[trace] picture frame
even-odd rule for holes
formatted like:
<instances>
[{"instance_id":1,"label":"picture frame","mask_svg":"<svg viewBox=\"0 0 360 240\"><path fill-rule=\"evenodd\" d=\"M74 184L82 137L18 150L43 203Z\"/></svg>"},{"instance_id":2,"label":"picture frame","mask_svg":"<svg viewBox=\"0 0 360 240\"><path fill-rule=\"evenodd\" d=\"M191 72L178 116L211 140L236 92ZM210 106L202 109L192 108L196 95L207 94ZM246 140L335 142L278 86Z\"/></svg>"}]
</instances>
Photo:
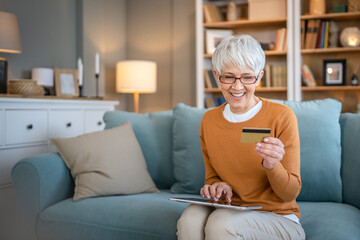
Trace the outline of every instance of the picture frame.
<instances>
[{"instance_id":1,"label":"picture frame","mask_svg":"<svg viewBox=\"0 0 360 240\"><path fill-rule=\"evenodd\" d=\"M336 86L345 85L346 83L346 59L338 59L334 60L323 60L323 85L326 86Z\"/></svg>"},{"instance_id":2,"label":"picture frame","mask_svg":"<svg viewBox=\"0 0 360 240\"><path fill-rule=\"evenodd\" d=\"M54 69L55 83L55 88L56 96L67 97L78 97L79 95L79 89L77 77L77 70L71 69L65 69L56 68Z\"/></svg>"},{"instance_id":3,"label":"picture frame","mask_svg":"<svg viewBox=\"0 0 360 240\"><path fill-rule=\"evenodd\" d=\"M207 54L213 54L216 48L221 41L226 37L233 35L233 31L231 30L217 30L209 29L211 30L206 30L205 34L206 44L206 48L205 50Z\"/></svg>"}]
</instances>

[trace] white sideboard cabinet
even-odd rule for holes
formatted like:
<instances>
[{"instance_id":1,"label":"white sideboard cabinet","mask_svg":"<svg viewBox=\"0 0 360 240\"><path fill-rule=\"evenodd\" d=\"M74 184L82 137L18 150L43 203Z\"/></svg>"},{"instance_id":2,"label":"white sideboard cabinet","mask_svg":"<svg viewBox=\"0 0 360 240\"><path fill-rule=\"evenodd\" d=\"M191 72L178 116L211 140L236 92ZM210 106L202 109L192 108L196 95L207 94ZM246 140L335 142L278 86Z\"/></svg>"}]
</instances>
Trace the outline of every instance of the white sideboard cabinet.
<instances>
[{"instance_id":1,"label":"white sideboard cabinet","mask_svg":"<svg viewBox=\"0 0 360 240\"><path fill-rule=\"evenodd\" d=\"M15 218L15 194L10 174L13 166L21 159L39 154L53 152L57 151L56 147L51 143L50 138L67 138L104 129L103 114L107 111L112 111L119 102L117 101L85 99L66 99L48 98L44 97L40 98L18 98L14 97L0 96L0 210L1 214L0 219L0 239L13 239Z\"/></svg>"}]
</instances>

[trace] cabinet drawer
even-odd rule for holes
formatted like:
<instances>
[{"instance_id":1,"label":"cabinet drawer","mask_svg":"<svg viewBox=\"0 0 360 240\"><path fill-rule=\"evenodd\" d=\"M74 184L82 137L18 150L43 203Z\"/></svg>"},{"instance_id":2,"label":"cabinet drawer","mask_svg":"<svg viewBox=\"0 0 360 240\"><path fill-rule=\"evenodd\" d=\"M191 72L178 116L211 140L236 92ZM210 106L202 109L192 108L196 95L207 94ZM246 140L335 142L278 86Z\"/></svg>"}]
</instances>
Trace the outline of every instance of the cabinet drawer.
<instances>
[{"instance_id":1,"label":"cabinet drawer","mask_svg":"<svg viewBox=\"0 0 360 240\"><path fill-rule=\"evenodd\" d=\"M20 160L24 158L33 156L47 152L47 145L42 145L40 146L26 147L18 148L6 149L0 150L0 186L12 183L11 177L10 175L12 167Z\"/></svg>"},{"instance_id":2,"label":"cabinet drawer","mask_svg":"<svg viewBox=\"0 0 360 240\"><path fill-rule=\"evenodd\" d=\"M83 122L84 124L83 114L82 110L54 110L50 111L50 121L50 138L65 138L72 137L80 135L84 133Z\"/></svg>"},{"instance_id":3,"label":"cabinet drawer","mask_svg":"<svg viewBox=\"0 0 360 240\"><path fill-rule=\"evenodd\" d=\"M6 128L5 133L5 144L16 144L38 142L47 140L47 131L48 127L47 122L47 110L6 110L5 115L5 124Z\"/></svg>"},{"instance_id":4,"label":"cabinet drawer","mask_svg":"<svg viewBox=\"0 0 360 240\"><path fill-rule=\"evenodd\" d=\"M104 113L108 110L86 110L85 113L85 132L88 133L103 130L105 126L105 124L103 121L103 117Z\"/></svg>"}]
</instances>

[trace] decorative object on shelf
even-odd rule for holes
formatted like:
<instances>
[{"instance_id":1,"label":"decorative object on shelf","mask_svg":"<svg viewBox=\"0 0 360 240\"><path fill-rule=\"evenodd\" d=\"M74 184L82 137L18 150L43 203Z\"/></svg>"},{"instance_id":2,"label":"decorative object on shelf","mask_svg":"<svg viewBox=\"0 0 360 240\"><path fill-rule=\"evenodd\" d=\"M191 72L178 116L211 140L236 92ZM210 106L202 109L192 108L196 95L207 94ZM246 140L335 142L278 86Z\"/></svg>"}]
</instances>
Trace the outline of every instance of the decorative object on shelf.
<instances>
[{"instance_id":1,"label":"decorative object on shelf","mask_svg":"<svg viewBox=\"0 0 360 240\"><path fill-rule=\"evenodd\" d=\"M347 12L347 6L348 0L333 0L332 5L333 5L332 7L333 13L340 13Z\"/></svg>"},{"instance_id":2,"label":"decorative object on shelf","mask_svg":"<svg viewBox=\"0 0 360 240\"><path fill-rule=\"evenodd\" d=\"M359 47L360 43L360 32L359 28L354 26L355 27L345 27L340 36L340 40L341 44L345 47Z\"/></svg>"},{"instance_id":3,"label":"decorative object on shelf","mask_svg":"<svg viewBox=\"0 0 360 240\"><path fill-rule=\"evenodd\" d=\"M51 89L52 88L54 87L54 70L51 68L33 68L32 71L31 77L32 79L37 81L37 84L43 86L45 91L45 95L50 95Z\"/></svg>"},{"instance_id":4,"label":"decorative object on shelf","mask_svg":"<svg viewBox=\"0 0 360 240\"><path fill-rule=\"evenodd\" d=\"M359 80L357 76L355 75L357 74L353 74L351 78L351 85L353 86L357 86L359 84Z\"/></svg>"},{"instance_id":5,"label":"decorative object on shelf","mask_svg":"<svg viewBox=\"0 0 360 240\"><path fill-rule=\"evenodd\" d=\"M134 112L139 113L139 93L152 93L156 92L157 84L157 68L156 63L151 61L135 60L130 60L126 61L121 61L117 63L116 68L116 91L120 93L134 93Z\"/></svg>"},{"instance_id":6,"label":"decorative object on shelf","mask_svg":"<svg viewBox=\"0 0 360 240\"><path fill-rule=\"evenodd\" d=\"M15 79L13 80L9 80L9 82L7 92L9 94L28 95L37 96L42 95L40 96L44 95L45 92L43 87L39 86L35 80L29 79Z\"/></svg>"},{"instance_id":7,"label":"decorative object on shelf","mask_svg":"<svg viewBox=\"0 0 360 240\"><path fill-rule=\"evenodd\" d=\"M248 0L248 16L249 20L274 19L283 18L286 18L286 0Z\"/></svg>"},{"instance_id":8,"label":"decorative object on shelf","mask_svg":"<svg viewBox=\"0 0 360 240\"><path fill-rule=\"evenodd\" d=\"M98 51L95 56L95 71L96 87L96 96L98 99L99 95L99 83L98 83L100 72L100 59Z\"/></svg>"},{"instance_id":9,"label":"decorative object on shelf","mask_svg":"<svg viewBox=\"0 0 360 240\"><path fill-rule=\"evenodd\" d=\"M346 59L337 59L335 60L324 60L323 63L323 84L324 86L335 85L345 85L346 81Z\"/></svg>"},{"instance_id":10,"label":"decorative object on shelf","mask_svg":"<svg viewBox=\"0 0 360 240\"><path fill-rule=\"evenodd\" d=\"M9 13L0 11L0 52L9 53L21 53L22 51L18 21L16 15ZM5 58L0 57L0 93L7 93L7 72L8 64Z\"/></svg>"},{"instance_id":11,"label":"decorative object on shelf","mask_svg":"<svg viewBox=\"0 0 360 240\"><path fill-rule=\"evenodd\" d=\"M205 36L206 42L206 53L211 54L213 54L217 46L224 38L232 35L234 31L230 30L206 30Z\"/></svg>"},{"instance_id":12,"label":"decorative object on shelf","mask_svg":"<svg viewBox=\"0 0 360 240\"><path fill-rule=\"evenodd\" d=\"M309 8L311 16L312 15L316 15L325 14L325 8L326 10L325 4L326 4L325 0L310 0Z\"/></svg>"},{"instance_id":13,"label":"decorative object on shelf","mask_svg":"<svg viewBox=\"0 0 360 240\"><path fill-rule=\"evenodd\" d=\"M330 39L329 37L330 48L337 48L338 46L338 41L339 33L338 35L339 29L339 28L335 21L330 21L330 29L329 27Z\"/></svg>"},{"instance_id":14,"label":"decorative object on shelf","mask_svg":"<svg viewBox=\"0 0 360 240\"><path fill-rule=\"evenodd\" d=\"M79 96L82 97L82 93L83 81L83 64L81 58L78 58L77 64L78 70L77 68L78 74L78 80L79 92Z\"/></svg>"},{"instance_id":15,"label":"decorative object on shelf","mask_svg":"<svg viewBox=\"0 0 360 240\"><path fill-rule=\"evenodd\" d=\"M55 76L55 84L56 96L72 97L75 96L75 97L79 96L79 90L77 78L77 70L69 69L63 69L55 68L54 72Z\"/></svg>"},{"instance_id":16,"label":"decorative object on shelf","mask_svg":"<svg viewBox=\"0 0 360 240\"><path fill-rule=\"evenodd\" d=\"M235 2L232 1L228 3L227 8L227 13L226 18L227 16L227 21L234 21L238 19L237 12L237 8Z\"/></svg>"},{"instance_id":17,"label":"decorative object on shelf","mask_svg":"<svg viewBox=\"0 0 360 240\"><path fill-rule=\"evenodd\" d=\"M360 11L360 1L358 0L348 0L348 12L355 12Z\"/></svg>"}]
</instances>

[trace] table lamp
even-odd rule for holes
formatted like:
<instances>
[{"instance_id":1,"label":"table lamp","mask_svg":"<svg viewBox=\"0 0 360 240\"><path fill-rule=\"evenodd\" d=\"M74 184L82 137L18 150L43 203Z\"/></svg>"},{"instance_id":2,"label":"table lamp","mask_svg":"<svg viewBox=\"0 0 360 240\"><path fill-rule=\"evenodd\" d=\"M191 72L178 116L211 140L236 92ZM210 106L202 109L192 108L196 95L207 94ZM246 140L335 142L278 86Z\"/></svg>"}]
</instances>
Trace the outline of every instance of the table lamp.
<instances>
[{"instance_id":1,"label":"table lamp","mask_svg":"<svg viewBox=\"0 0 360 240\"><path fill-rule=\"evenodd\" d=\"M18 22L16 15L9 13L0 11L0 52L9 53L21 53L22 50L21 45L20 35L19 31ZM7 60L0 57L0 93L7 93Z\"/></svg>"},{"instance_id":2,"label":"table lamp","mask_svg":"<svg viewBox=\"0 0 360 240\"><path fill-rule=\"evenodd\" d=\"M117 63L116 68L116 91L120 93L134 93L134 112L139 113L139 93L152 93L156 92L156 78L157 73L156 68L156 63L151 61L133 60L126 61L121 61Z\"/></svg>"}]
</instances>

